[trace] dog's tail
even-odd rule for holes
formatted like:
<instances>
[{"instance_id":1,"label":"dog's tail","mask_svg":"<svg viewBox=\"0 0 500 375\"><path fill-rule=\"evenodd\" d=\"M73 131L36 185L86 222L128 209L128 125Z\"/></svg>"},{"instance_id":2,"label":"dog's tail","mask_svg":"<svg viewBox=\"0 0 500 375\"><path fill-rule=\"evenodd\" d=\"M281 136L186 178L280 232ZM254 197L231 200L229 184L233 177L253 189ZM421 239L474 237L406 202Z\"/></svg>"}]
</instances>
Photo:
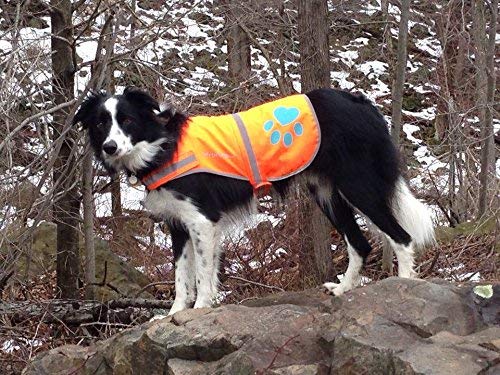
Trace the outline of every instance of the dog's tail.
<instances>
[{"instance_id":1,"label":"dog's tail","mask_svg":"<svg viewBox=\"0 0 500 375\"><path fill-rule=\"evenodd\" d=\"M398 222L413 239L413 243L416 249L435 243L434 228L430 213L426 206L413 195L404 179L401 176L397 181L392 202L392 210L394 215Z\"/></svg>"}]
</instances>

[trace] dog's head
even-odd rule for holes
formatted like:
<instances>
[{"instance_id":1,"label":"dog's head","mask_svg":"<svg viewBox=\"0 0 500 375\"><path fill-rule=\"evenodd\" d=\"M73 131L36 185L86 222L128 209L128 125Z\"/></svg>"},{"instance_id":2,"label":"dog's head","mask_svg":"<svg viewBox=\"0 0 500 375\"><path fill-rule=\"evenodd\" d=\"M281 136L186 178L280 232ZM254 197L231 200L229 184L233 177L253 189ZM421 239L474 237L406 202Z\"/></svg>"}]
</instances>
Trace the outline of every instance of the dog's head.
<instances>
[{"instance_id":1,"label":"dog's head","mask_svg":"<svg viewBox=\"0 0 500 375\"><path fill-rule=\"evenodd\" d=\"M160 111L158 102L146 93L134 88L126 88L122 95L109 95L105 93L93 93L83 102L73 120L74 125L79 122L88 130L92 147L98 159L102 161L110 173L124 168L133 173L147 166L162 148L162 144L168 142L168 133L166 129L166 125L175 113L171 110Z\"/></svg>"}]
</instances>

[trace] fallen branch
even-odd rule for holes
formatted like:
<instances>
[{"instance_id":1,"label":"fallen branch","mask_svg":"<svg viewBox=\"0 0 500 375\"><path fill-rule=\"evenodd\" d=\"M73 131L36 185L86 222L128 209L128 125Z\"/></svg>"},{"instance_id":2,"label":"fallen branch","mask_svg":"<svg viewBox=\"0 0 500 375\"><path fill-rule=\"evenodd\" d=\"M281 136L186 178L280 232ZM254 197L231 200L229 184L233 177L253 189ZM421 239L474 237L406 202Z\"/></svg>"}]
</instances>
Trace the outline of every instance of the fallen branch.
<instances>
[{"instance_id":1,"label":"fallen branch","mask_svg":"<svg viewBox=\"0 0 500 375\"><path fill-rule=\"evenodd\" d=\"M54 300L33 302L27 301L4 303L0 303L0 316L5 316L11 323L17 323L28 321L38 320L45 323L62 323L70 325L79 325L84 323L101 322L108 322L126 324L130 323L139 316L142 315L147 319L153 315L149 310L154 308L169 309L172 305L173 301L169 300L162 300L138 298L120 298L106 302L83 300Z\"/></svg>"}]
</instances>

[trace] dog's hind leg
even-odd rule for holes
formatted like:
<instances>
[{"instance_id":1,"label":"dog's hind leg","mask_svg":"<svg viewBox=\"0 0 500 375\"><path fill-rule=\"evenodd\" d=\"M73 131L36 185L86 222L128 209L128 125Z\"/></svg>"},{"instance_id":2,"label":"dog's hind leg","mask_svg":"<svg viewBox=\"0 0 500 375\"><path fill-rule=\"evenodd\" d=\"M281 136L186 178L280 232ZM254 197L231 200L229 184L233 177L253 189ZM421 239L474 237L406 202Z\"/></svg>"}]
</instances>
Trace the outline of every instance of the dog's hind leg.
<instances>
[{"instance_id":1,"label":"dog's hind leg","mask_svg":"<svg viewBox=\"0 0 500 375\"><path fill-rule=\"evenodd\" d=\"M170 315L190 307L190 306L194 301L196 296L195 285L194 253L192 243L187 230L178 224L174 225L169 225L170 232L172 237L172 243L175 265L175 290L176 294L174 302L169 312Z\"/></svg>"},{"instance_id":2,"label":"dog's hind leg","mask_svg":"<svg viewBox=\"0 0 500 375\"><path fill-rule=\"evenodd\" d=\"M398 261L399 277L409 278L417 276L413 269L414 262L412 237L409 234L398 222L393 213L387 201L387 198L376 194L376 190L364 185L360 182L356 187L356 193L351 189L345 188L341 191L343 195L349 202L353 206L369 219L376 227L386 235L391 245L395 251Z\"/></svg>"},{"instance_id":3,"label":"dog's hind leg","mask_svg":"<svg viewBox=\"0 0 500 375\"><path fill-rule=\"evenodd\" d=\"M414 270L414 254L413 243L411 242L407 245L394 241L391 237L386 234L387 239L394 251L396 255L398 262L398 276L405 278L416 278L417 274Z\"/></svg>"},{"instance_id":4,"label":"dog's hind leg","mask_svg":"<svg viewBox=\"0 0 500 375\"><path fill-rule=\"evenodd\" d=\"M327 290L335 295L340 295L347 291L352 289L360 284L360 272L365 260L372 248L362 233L355 219L353 210L336 190L320 189L315 186L308 187L315 197L316 201L322 210L343 237L346 243L349 257L349 262L347 270L343 278L340 283L327 282L323 285ZM326 196L326 191L331 192L329 201Z\"/></svg>"}]
</instances>

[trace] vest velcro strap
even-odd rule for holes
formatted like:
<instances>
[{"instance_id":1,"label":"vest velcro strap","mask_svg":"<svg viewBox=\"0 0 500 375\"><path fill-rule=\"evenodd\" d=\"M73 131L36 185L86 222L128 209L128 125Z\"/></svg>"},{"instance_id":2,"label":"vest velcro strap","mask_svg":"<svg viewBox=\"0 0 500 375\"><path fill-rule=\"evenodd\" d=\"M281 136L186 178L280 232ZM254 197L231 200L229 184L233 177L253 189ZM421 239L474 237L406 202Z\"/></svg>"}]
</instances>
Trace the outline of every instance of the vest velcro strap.
<instances>
[{"instance_id":1,"label":"vest velcro strap","mask_svg":"<svg viewBox=\"0 0 500 375\"><path fill-rule=\"evenodd\" d=\"M147 187L148 190L153 190L157 188L163 184L180 175L198 166L199 164L198 160L193 152L188 152L188 153L180 155L176 162L166 164L156 170L142 179L143 184Z\"/></svg>"}]
</instances>

